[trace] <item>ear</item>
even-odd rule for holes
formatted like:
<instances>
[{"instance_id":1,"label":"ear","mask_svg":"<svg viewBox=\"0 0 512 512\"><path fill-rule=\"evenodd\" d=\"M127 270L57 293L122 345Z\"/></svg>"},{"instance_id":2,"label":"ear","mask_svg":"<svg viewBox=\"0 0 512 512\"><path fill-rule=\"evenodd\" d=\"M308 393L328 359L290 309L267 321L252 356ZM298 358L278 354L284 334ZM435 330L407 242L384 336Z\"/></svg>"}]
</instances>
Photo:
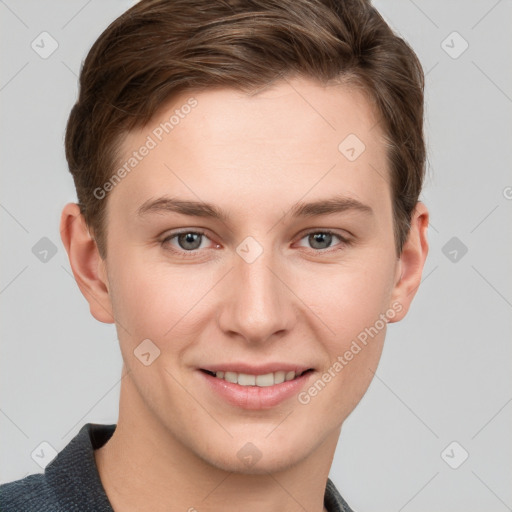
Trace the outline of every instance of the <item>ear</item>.
<instances>
[{"instance_id":1,"label":"ear","mask_svg":"<svg viewBox=\"0 0 512 512\"><path fill-rule=\"evenodd\" d=\"M101 258L95 241L90 234L84 218L80 211L79 205L75 203L67 203L63 209L61 216L60 228L61 238L67 253L75 279L82 293L89 304L91 313L98 321L106 323L114 323L113 311L110 299L105 261Z\"/></svg>"},{"instance_id":2,"label":"ear","mask_svg":"<svg viewBox=\"0 0 512 512\"><path fill-rule=\"evenodd\" d=\"M401 308L394 308L397 314L388 320L390 323L399 321L404 318L408 311L411 303L421 282L421 278L424 265L428 252L428 247L427 232L429 221L429 213L424 203L418 202L412 215L409 234L400 255L397 267L397 280L392 295L392 303L401 305Z\"/></svg>"}]
</instances>

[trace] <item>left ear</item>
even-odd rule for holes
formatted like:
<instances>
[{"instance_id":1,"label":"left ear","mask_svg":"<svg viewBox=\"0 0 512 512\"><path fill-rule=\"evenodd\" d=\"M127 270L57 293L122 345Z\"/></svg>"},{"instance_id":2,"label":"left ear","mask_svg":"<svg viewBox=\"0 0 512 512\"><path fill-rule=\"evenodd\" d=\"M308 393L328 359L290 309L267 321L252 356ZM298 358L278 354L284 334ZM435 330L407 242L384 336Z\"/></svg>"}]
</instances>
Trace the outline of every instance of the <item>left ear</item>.
<instances>
[{"instance_id":1,"label":"left ear","mask_svg":"<svg viewBox=\"0 0 512 512\"><path fill-rule=\"evenodd\" d=\"M401 252L398 264L398 278L392 293L391 303L401 305L401 309L393 307L397 313L393 318L388 320L390 323L399 321L404 318L417 291L421 282L421 278L424 265L428 252L428 248L427 232L429 221L429 213L424 203L418 202L412 214L409 233Z\"/></svg>"}]
</instances>

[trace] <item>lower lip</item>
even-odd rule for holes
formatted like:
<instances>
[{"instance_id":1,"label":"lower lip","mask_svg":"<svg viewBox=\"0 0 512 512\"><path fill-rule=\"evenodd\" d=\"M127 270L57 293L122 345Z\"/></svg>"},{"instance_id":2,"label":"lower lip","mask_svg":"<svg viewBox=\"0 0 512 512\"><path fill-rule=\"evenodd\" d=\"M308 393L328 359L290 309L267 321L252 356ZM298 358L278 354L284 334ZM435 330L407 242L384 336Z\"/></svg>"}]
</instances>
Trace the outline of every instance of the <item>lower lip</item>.
<instances>
[{"instance_id":1,"label":"lower lip","mask_svg":"<svg viewBox=\"0 0 512 512\"><path fill-rule=\"evenodd\" d=\"M242 386L238 384L228 382L223 379L218 378L199 370L199 372L213 391L228 402L235 406L240 408L254 410L269 409L298 394L305 385L314 372L310 371L292 380L266 387L252 386Z\"/></svg>"}]
</instances>

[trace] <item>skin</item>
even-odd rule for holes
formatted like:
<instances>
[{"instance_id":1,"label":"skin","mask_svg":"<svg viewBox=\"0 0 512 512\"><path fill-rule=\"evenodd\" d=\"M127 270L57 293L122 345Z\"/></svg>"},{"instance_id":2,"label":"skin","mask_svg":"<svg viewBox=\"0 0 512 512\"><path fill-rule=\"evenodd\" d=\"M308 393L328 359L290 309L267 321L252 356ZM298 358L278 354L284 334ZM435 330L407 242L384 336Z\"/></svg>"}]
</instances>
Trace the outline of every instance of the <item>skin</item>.
<instances>
[{"instance_id":1,"label":"skin","mask_svg":"<svg viewBox=\"0 0 512 512\"><path fill-rule=\"evenodd\" d=\"M95 319L115 324L124 361L118 425L112 439L94 454L101 479L115 511L213 510L278 511L322 511L325 484L343 422L365 393L377 368L387 328L382 328L307 405L295 395L274 407L252 411L229 404L207 386L199 368L212 364L246 361L255 364L273 361L297 363L314 369L303 388L307 390L347 351L358 335L390 310L400 308L389 322L401 320L406 314L420 282L427 251L428 210L419 202L412 217L410 234L400 255L396 256L388 166L380 124L365 95L341 85L325 87L311 80L297 78L276 84L251 96L228 88L184 93L158 113L145 128L128 133L118 162L121 166L157 125L193 96L199 104L109 193L107 205L107 258L103 261L75 203L64 206L60 229L74 275ZM215 204L229 215L225 221L166 212L137 216L137 209L147 201L164 196ZM294 204L331 198L335 193L370 206L372 213L352 209L332 214L293 219L290 212ZM179 229L207 232L192 257L184 258L188 246L177 238L161 242ZM367 148L353 163L337 149L348 134L356 134ZM257 240L264 252L250 264L235 251L248 235ZM147 338L160 349L160 356L146 367L133 352ZM250 441L262 456L254 465L246 466L236 453ZM307 235L328 229L337 235L320 244Z\"/></svg>"}]
</instances>

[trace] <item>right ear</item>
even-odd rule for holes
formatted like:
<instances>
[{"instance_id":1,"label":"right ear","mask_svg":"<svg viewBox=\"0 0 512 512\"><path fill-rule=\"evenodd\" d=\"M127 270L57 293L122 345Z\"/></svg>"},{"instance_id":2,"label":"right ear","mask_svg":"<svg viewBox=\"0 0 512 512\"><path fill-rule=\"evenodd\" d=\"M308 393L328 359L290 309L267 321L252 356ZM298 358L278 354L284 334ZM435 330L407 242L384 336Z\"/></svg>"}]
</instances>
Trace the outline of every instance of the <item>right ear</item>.
<instances>
[{"instance_id":1,"label":"right ear","mask_svg":"<svg viewBox=\"0 0 512 512\"><path fill-rule=\"evenodd\" d=\"M108 281L105 262L100 256L96 242L90 234L84 218L80 211L79 205L75 203L69 203L64 206L61 216L60 227L61 238L67 253L75 279L82 293L88 302L91 314L99 321L105 323L114 323L113 311L109 293Z\"/></svg>"}]
</instances>

